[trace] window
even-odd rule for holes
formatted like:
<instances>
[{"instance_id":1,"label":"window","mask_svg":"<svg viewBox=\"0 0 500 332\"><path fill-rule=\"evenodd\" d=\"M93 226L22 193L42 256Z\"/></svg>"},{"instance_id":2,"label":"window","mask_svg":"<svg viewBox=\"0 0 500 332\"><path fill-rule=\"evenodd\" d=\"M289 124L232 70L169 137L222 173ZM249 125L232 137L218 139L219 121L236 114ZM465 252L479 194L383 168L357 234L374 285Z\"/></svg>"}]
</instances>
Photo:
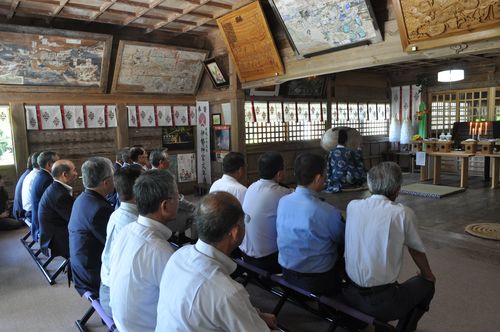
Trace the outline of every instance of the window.
<instances>
[{"instance_id":1,"label":"window","mask_svg":"<svg viewBox=\"0 0 500 332\"><path fill-rule=\"evenodd\" d=\"M374 103L342 102L336 102L332 104L332 127L344 126L353 128L359 131L364 136L382 135L387 136L388 134L388 124L390 112L390 106L386 103Z\"/></svg>"},{"instance_id":2,"label":"window","mask_svg":"<svg viewBox=\"0 0 500 332\"><path fill-rule=\"evenodd\" d=\"M247 101L245 104L245 140L246 144L254 144L280 142L301 141L321 139L325 130L326 112L326 104L319 102L302 102L288 101L280 102L272 101L268 102L256 101Z\"/></svg>"},{"instance_id":3,"label":"window","mask_svg":"<svg viewBox=\"0 0 500 332\"><path fill-rule=\"evenodd\" d=\"M0 105L0 165L14 165L14 159L12 141L12 133L10 119L10 111L9 106L5 105Z\"/></svg>"},{"instance_id":4,"label":"window","mask_svg":"<svg viewBox=\"0 0 500 332\"><path fill-rule=\"evenodd\" d=\"M440 132L448 132L452 130L453 124L455 122L484 121L488 120L488 93L487 89L479 89L477 90L451 91L433 94L431 108L432 117L431 124L431 132L439 133Z\"/></svg>"}]
</instances>

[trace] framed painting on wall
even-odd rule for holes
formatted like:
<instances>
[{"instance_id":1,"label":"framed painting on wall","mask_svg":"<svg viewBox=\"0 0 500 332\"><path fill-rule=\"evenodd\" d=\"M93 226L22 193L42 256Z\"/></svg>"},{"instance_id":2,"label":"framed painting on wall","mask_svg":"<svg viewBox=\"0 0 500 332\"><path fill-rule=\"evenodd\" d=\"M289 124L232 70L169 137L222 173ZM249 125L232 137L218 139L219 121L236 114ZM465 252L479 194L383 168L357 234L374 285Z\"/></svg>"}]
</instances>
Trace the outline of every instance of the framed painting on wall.
<instances>
[{"instance_id":1,"label":"framed painting on wall","mask_svg":"<svg viewBox=\"0 0 500 332\"><path fill-rule=\"evenodd\" d=\"M112 88L112 92L142 93L163 94L181 94L194 95L197 91L203 70L203 61L207 58L208 51L204 50L183 48L166 45L127 41L120 41L118 49Z\"/></svg>"},{"instance_id":2,"label":"framed painting on wall","mask_svg":"<svg viewBox=\"0 0 500 332\"><path fill-rule=\"evenodd\" d=\"M217 62L215 58L214 58L204 61L204 66L215 88L220 88L229 86L229 80L225 74L223 72L220 66Z\"/></svg>"},{"instance_id":3,"label":"framed painting on wall","mask_svg":"<svg viewBox=\"0 0 500 332\"><path fill-rule=\"evenodd\" d=\"M285 29L289 41L297 56L302 57L309 57L334 50L382 41L382 37L369 0L307 0L301 1L279 0L270 0L271 5Z\"/></svg>"},{"instance_id":4,"label":"framed painting on wall","mask_svg":"<svg viewBox=\"0 0 500 332\"><path fill-rule=\"evenodd\" d=\"M181 150L190 150L194 149L194 127L190 126L180 126L176 127L162 127L162 147L167 148L172 151Z\"/></svg>"},{"instance_id":5,"label":"framed painting on wall","mask_svg":"<svg viewBox=\"0 0 500 332\"><path fill-rule=\"evenodd\" d=\"M84 89L88 92L104 92L107 84L108 71L112 40L112 36L90 33L51 29L35 28L0 24L0 91L59 91L63 88L67 90L80 90Z\"/></svg>"}]
</instances>

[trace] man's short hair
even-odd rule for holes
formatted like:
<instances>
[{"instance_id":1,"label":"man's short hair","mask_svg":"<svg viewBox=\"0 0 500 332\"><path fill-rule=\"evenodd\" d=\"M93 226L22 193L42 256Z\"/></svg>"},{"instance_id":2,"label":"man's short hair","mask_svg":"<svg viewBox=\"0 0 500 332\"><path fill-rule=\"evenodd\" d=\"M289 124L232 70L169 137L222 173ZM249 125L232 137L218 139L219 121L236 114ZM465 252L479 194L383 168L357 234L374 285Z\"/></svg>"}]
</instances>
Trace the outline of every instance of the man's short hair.
<instances>
[{"instance_id":1,"label":"man's short hair","mask_svg":"<svg viewBox=\"0 0 500 332\"><path fill-rule=\"evenodd\" d=\"M133 190L137 204L138 212L142 215L146 215L158 211L162 202L168 199L178 199L177 192L177 185L173 176L169 171L154 169L143 172L137 179L134 185Z\"/></svg>"},{"instance_id":2,"label":"man's short hair","mask_svg":"<svg viewBox=\"0 0 500 332\"><path fill-rule=\"evenodd\" d=\"M129 201L134 198L133 187L136 180L142 172L136 168L128 167L124 167L126 168L121 168L117 170L114 174L113 179L115 188L118 194L119 199L122 201Z\"/></svg>"},{"instance_id":3,"label":"man's short hair","mask_svg":"<svg viewBox=\"0 0 500 332\"><path fill-rule=\"evenodd\" d=\"M284 162L283 158L281 154L277 152L266 152L260 156L258 161L259 173L260 178L269 180L274 178L278 172L284 170Z\"/></svg>"},{"instance_id":4,"label":"man's short hair","mask_svg":"<svg viewBox=\"0 0 500 332\"><path fill-rule=\"evenodd\" d=\"M68 163L62 162L58 164L52 168L51 173L54 178L58 178L65 172L69 173L71 170L71 169Z\"/></svg>"},{"instance_id":5,"label":"man's short hair","mask_svg":"<svg viewBox=\"0 0 500 332\"><path fill-rule=\"evenodd\" d=\"M343 145L347 142L348 137L347 132L346 130L340 129L338 132L338 144Z\"/></svg>"},{"instance_id":6,"label":"man's short hair","mask_svg":"<svg viewBox=\"0 0 500 332\"><path fill-rule=\"evenodd\" d=\"M39 155L43 152L41 151L40 151L33 153L33 155L31 157L31 161L33 169L34 168L39 168L38 159Z\"/></svg>"},{"instance_id":7,"label":"man's short hair","mask_svg":"<svg viewBox=\"0 0 500 332\"><path fill-rule=\"evenodd\" d=\"M130 159L134 162L138 162L139 156L143 154L146 151L141 147L132 147L130 150Z\"/></svg>"},{"instance_id":8,"label":"man's short hair","mask_svg":"<svg viewBox=\"0 0 500 332\"><path fill-rule=\"evenodd\" d=\"M37 161L37 162L40 168L45 169L49 163L50 162L54 162L58 159L56 159L57 153L52 151L44 151L38 156Z\"/></svg>"},{"instance_id":9,"label":"man's short hair","mask_svg":"<svg viewBox=\"0 0 500 332\"><path fill-rule=\"evenodd\" d=\"M151 151L149 156L149 160L152 166L157 168L159 165L161 161L165 161L167 158L166 151L168 150L164 149L156 149L152 151Z\"/></svg>"},{"instance_id":10,"label":"man's short hair","mask_svg":"<svg viewBox=\"0 0 500 332\"><path fill-rule=\"evenodd\" d=\"M400 189L402 182L402 173L400 167L397 163L393 162L382 162L371 168L368 173L367 178L367 182L369 190L373 194L383 195L388 197L396 193Z\"/></svg>"},{"instance_id":11,"label":"man's short hair","mask_svg":"<svg viewBox=\"0 0 500 332\"><path fill-rule=\"evenodd\" d=\"M28 157L27 164L27 169L32 170L33 168L33 157L35 153L33 153Z\"/></svg>"},{"instance_id":12,"label":"man's short hair","mask_svg":"<svg viewBox=\"0 0 500 332\"><path fill-rule=\"evenodd\" d=\"M244 214L241 205L237 199L229 193L217 191L219 192L213 192L203 197L195 214L195 220L199 238L206 243L213 244L220 242L238 222L242 221Z\"/></svg>"},{"instance_id":13,"label":"man's short hair","mask_svg":"<svg viewBox=\"0 0 500 332\"><path fill-rule=\"evenodd\" d=\"M102 181L113 176L113 172L114 170L112 162L108 158L100 157L91 157L83 163L81 170L82 172L82 176L83 184L85 188L95 188L99 186Z\"/></svg>"},{"instance_id":14,"label":"man's short hair","mask_svg":"<svg viewBox=\"0 0 500 332\"><path fill-rule=\"evenodd\" d=\"M298 185L306 186L312 183L316 175L324 173L325 169L325 160L322 156L308 152L306 152L298 155L294 163L294 174L296 181Z\"/></svg>"},{"instance_id":15,"label":"man's short hair","mask_svg":"<svg viewBox=\"0 0 500 332\"><path fill-rule=\"evenodd\" d=\"M229 152L223 159L223 173L226 174L231 174L239 170L240 168L245 166L245 163L243 154L239 152Z\"/></svg>"},{"instance_id":16,"label":"man's short hair","mask_svg":"<svg viewBox=\"0 0 500 332\"><path fill-rule=\"evenodd\" d=\"M116 150L115 159L115 160L119 162L123 162L123 154L122 150L118 150L117 152Z\"/></svg>"}]
</instances>

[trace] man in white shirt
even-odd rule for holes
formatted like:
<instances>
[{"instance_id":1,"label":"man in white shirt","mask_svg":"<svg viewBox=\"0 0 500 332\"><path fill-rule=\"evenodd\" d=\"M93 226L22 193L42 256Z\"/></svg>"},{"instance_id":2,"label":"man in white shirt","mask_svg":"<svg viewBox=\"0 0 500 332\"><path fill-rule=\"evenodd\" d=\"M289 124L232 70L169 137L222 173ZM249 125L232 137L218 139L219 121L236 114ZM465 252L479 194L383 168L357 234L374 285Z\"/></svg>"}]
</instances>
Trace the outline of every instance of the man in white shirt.
<instances>
[{"instance_id":1,"label":"man in white shirt","mask_svg":"<svg viewBox=\"0 0 500 332\"><path fill-rule=\"evenodd\" d=\"M215 192L204 197L196 214L196 222L199 234L199 239L196 245L185 246L180 249L171 257L163 274L160 286L160 297L158 303L158 316L156 332L193 331L224 331L231 332L235 331L258 332L269 331L268 325L273 327L276 323L275 316L268 314L261 314L251 305L248 293L243 286L232 279L230 275L236 268L236 263L228 256L242 241L245 231L243 219L244 215L241 206L235 197L225 192Z\"/></svg>"},{"instance_id":2,"label":"man in white shirt","mask_svg":"<svg viewBox=\"0 0 500 332\"><path fill-rule=\"evenodd\" d=\"M135 197L133 191L133 187L136 180L142 172L133 168L121 168L115 171L113 179L115 187L121 203L119 208L112 213L109 219L106 230L106 241L102 256L102 262L100 274L101 276L101 284L99 292L99 297L101 305L108 316L112 317L112 311L109 305L109 295L110 297L109 282L110 260L112 247L115 240L125 226L137 220L139 214L136 203Z\"/></svg>"},{"instance_id":3,"label":"man in white shirt","mask_svg":"<svg viewBox=\"0 0 500 332\"><path fill-rule=\"evenodd\" d=\"M245 163L243 154L236 152L229 152L223 159L223 176L218 180L213 183L210 189L210 193L217 191L224 191L229 193L236 197L239 201L243 205L245 194L248 189L239 182L244 179L245 173Z\"/></svg>"},{"instance_id":4,"label":"man in white shirt","mask_svg":"<svg viewBox=\"0 0 500 332\"><path fill-rule=\"evenodd\" d=\"M396 331L415 331L418 321L427 310L434 294L435 277L432 272L425 253L425 249L417 231L415 214L411 209L395 202L402 184L402 175L399 166L392 162L383 162L372 168L368 174L368 186L372 196L366 199L351 201L347 208L347 215L345 239L345 253L346 271L350 280L344 292L344 296L349 303L363 312L374 316L381 321L399 320ZM419 275L400 284L396 281L400 273L405 245L420 271Z\"/></svg>"},{"instance_id":5,"label":"man in white shirt","mask_svg":"<svg viewBox=\"0 0 500 332\"><path fill-rule=\"evenodd\" d=\"M32 156L32 162L33 168L27 176L26 176L22 186L22 190L21 193L23 209L25 212L25 218L31 223L32 210L31 195L31 188L33 181L35 177L38 173L40 169L37 161L38 157L42 152L35 152Z\"/></svg>"},{"instance_id":6,"label":"man in white shirt","mask_svg":"<svg viewBox=\"0 0 500 332\"><path fill-rule=\"evenodd\" d=\"M256 266L274 273L281 273L281 267L278 262L277 232L276 227L277 210L279 201L282 197L293 191L280 185L279 182L283 180L284 174L284 163L283 158L278 152L267 152L259 157L258 163L260 180L256 181L248 188L243 205L243 210L245 213L245 236L242 243L239 248L242 250L244 260Z\"/></svg>"},{"instance_id":7,"label":"man in white shirt","mask_svg":"<svg viewBox=\"0 0 500 332\"><path fill-rule=\"evenodd\" d=\"M119 331L154 331L156 324L156 310L158 302L159 288L161 277L168 260L174 251L168 241L173 232L167 227L169 221L175 219L178 205L178 195L177 186L173 177L168 171L151 170L145 172L137 179L133 189L139 213L138 220L124 227L116 239L111 251L109 284L110 288L110 304L114 320Z\"/></svg>"}]
</instances>

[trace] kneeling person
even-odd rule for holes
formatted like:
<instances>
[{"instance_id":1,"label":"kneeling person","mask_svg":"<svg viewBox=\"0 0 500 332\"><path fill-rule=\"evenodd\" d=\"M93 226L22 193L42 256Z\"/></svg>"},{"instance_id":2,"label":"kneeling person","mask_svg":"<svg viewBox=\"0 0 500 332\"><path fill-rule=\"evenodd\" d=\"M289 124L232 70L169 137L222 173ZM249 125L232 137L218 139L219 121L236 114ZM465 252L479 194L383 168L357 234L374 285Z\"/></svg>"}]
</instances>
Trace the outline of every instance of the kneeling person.
<instances>
[{"instance_id":1,"label":"kneeling person","mask_svg":"<svg viewBox=\"0 0 500 332\"><path fill-rule=\"evenodd\" d=\"M249 301L249 295L243 286L232 279L230 275L236 268L236 263L228 256L240 244L245 232L242 207L233 195L223 192L214 192L204 197L196 214L196 222L199 234L199 241L194 245L186 246L178 250L172 257L168 263L163 274L160 286L160 296L158 304L158 320L156 328L157 332L168 331L270 331L267 325L275 325L275 317L268 314L259 314Z\"/></svg>"}]
</instances>

